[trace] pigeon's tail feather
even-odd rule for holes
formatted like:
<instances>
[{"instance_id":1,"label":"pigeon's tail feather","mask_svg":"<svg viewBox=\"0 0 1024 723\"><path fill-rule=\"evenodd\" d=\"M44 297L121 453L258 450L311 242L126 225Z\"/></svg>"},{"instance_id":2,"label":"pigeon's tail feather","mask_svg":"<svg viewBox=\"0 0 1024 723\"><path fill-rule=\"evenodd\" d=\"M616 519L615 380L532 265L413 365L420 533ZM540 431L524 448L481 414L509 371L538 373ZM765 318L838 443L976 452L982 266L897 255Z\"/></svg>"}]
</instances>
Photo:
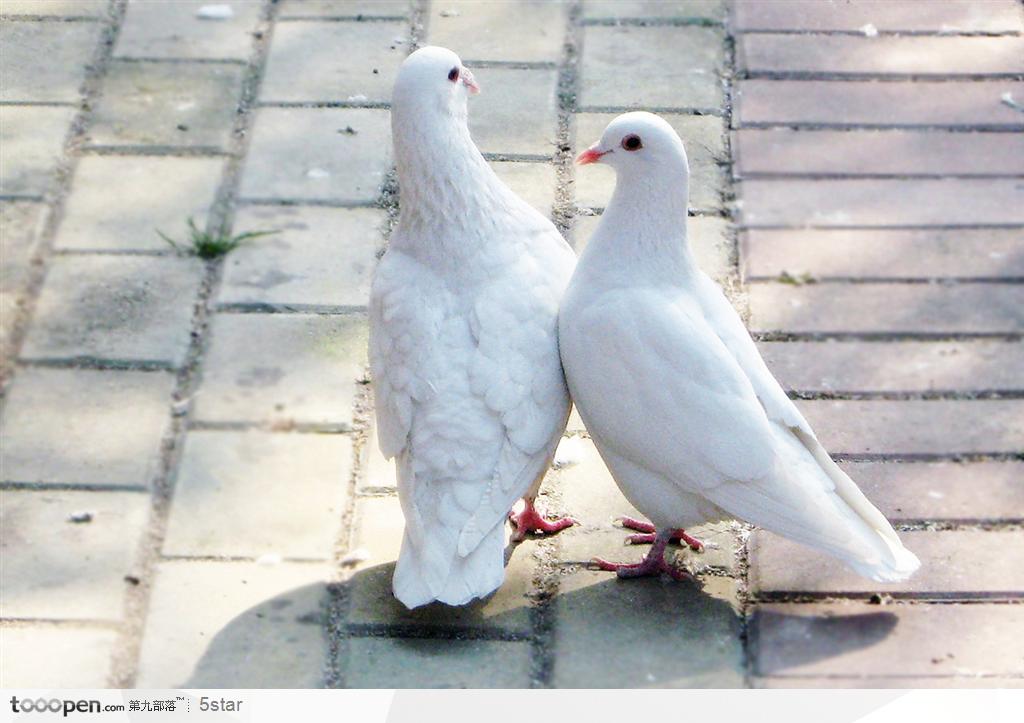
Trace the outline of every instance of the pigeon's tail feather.
<instances>
[{"instance_id":1,"label":"pigeon's tail feather","mask_svg":"<svg viewBox=\"0 0 1024 723\"><path fill-rule=\"evenodd\" d=\"M421 564L417 548L412 542L408 534L404 535L400 554L393 578L393 590L396 597L410 609L429 603L436 600L449 605L462 605L492 593L502 584L504 577L504 522L494 527L482 540L478 546L465 557L454 555L446 577L442 579L429 579L429 567Z\"/></svg>"},{"instance_id":2,"label":"pigeon's tail feather","mask_svg":"<svg viewBox=\"0 0 1024 723\"><path fill-rule=\"evenodd\" d=\"M880 582L893 582L906 579L921 565L917 557L904 547L890 524L857 487L834 463L814 437L780 425L773 425L778 464L772 477L752 483L733 482L721 485L708 495L716 504L751 523L837 557L859 574Z\"/></svg>"}]
</instances>

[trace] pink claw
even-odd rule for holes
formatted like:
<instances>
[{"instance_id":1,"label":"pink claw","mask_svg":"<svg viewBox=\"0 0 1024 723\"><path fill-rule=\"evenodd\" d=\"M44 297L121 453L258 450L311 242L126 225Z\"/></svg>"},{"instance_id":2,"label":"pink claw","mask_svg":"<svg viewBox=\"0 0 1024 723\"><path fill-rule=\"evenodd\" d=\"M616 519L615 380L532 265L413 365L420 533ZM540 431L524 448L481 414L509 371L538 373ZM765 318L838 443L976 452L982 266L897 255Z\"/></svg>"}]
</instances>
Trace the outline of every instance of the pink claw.
<instances>
[{"instance_id":1,"label":"pink claw","mask_svg":"<svg viewBox=\"0 0 1024 723\"><path fill-rule=\"evenodd\" d=\"M647 576L657 576L664 573L678 581L692 580L692 576L687 573L672 566L665 559L664 554L668 543L670 531L655 535L654 544L646 557L639 563L632 564L611 562L598 558L592 559L591 563L599 569L614 572L621 578L631 578Z\"/></svg>"},{"instance_id":2,"label":"pink claw","mask_svg":"<svg viewBox=\"0 0 1024 723\"><path fill-rule=\"evenodd\" d=\"M552 534L559 532L577 523L573 518L565 517L557 520L549 521L540 515L531 500L526 500L524 509L518 514L513 511L509 512L509 519L515 528L510 539L515 542L522 542L529 533Z\"/></svg>"},{"instance_id":3,"label":"pink claw","mask_svg":"<svg viewBox=\"0 0 1024 723\"><path fill-rule=\"evenodd\" d=\"M643 534L630 535L627 539L628 544L654 544L656 537L656 529L652 524L628 517L618 518L624 528L635 530ZM695 552L702 552L704 548L703 542L689 535L682 529L671 530L670 542L683 542Z\"/></svg>"}]
</instances>

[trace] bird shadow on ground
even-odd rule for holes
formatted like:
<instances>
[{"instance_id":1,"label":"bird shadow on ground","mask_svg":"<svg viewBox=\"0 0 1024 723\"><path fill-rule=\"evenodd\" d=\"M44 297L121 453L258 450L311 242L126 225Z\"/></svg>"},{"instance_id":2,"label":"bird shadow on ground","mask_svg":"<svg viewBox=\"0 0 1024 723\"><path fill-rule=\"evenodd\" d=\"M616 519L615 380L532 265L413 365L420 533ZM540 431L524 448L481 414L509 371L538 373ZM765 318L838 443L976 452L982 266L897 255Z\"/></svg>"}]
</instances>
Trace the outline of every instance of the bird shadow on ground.
<instances>
[{"instance_id":1,"label":"bird shadow on ground","mask_svg":"<svg viewBox=\"0 0 1024 723\"><path fill-rule=\"evenodd\" d=\"M188 687L323 687L326 670L333 669L345 687L519 687L542 682L554 687L623 688L648 687L743 687L750 654L769 660L767 673L777 673L873 646L885 638L896 626L896 616L885 612L814 617L759 612L750 631L750 651L744 652L744 627L730 595L731 579L706 577L702 588L695 583L650 579L626 581L580 567L561 570L561 589L542 610L529 584L512 579L492 597L456 608L435 604L409 611L394 599L389 588L394 565L390 563L359 571L342 584L315 583L283 592L237 615L213 636L187 681L167 681L168 685ZM766 650L757 632L765 623L791 625L798 634ZM337 640L328 643L328 629Z\"/></svg>"}]
</instances>

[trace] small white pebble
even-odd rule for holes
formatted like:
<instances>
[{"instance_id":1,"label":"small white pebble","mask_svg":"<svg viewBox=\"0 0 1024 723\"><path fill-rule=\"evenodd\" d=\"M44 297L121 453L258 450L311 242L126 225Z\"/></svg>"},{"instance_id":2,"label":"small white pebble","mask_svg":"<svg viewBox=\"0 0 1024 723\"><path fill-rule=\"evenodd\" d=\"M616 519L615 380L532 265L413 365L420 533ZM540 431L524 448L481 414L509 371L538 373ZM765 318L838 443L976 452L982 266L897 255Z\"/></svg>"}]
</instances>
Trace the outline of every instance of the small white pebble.
<instances>
[{"instance_id":1,"label":"small white pebble","mask_svg":"<svg viewBox=\"0 0 1024 723\"><path fill-rule=\"evenodd\" d=\"M342 557L339 562L341 566L355 566L371 558L371 554L366 548L358 548L351 551Z\"/></svg>"},{"instance_id":2,"label":"small white pebble","mask_svg":"<svg viewBox=\"0 0 1024 723\"><path fill-rule=\"evenodd\" d=\"M866 37L876 37L878 34L878 29L873 24L869 23L861 27L860 30Z\"/></svg>"},{"instance_id":3,"label":"small white pebble","mask_svg":"<svg viewBox=\"0 0 1024 723\"><path fill-rule=\"evenodd\" d=\"M232 18L234 14L232 6L225 4L202 5L196 12L196 17L201 19L216 20L223 20Z\"/></svg>"},{"instance_id":4,"label":"small white pebble","mask_svg":"<svg viewBox=\"0 0 1024 723\"><path fill-rule=\"evenodd\" d=\"M348 96L347 101L350 102L366 102L368 99L366 95L360 94L356 94L354 95Z\"/></svg>"},{"instance_id":5,"label":"small white pebble","mask_svg":"<svg viewBox=\"0 0 1024 723\"><path fill-rule=\"evenodd\" d=\"M262 566L274 566L280 564L282 561L282 555L275 553L269 553L262 555L256 559L256 564Z\"/></svg>"},{"instance_id":6,"label":"small white pebble","mask_svg":"<svg viewBox=\"0 0 1024 723\"><path fill-rule=\"evenodd\" d=\"M927 496L933 499L943 499L945 496L945 494L941 492L933 490L927 492Z\"/></svg>"},{"instance_id":7,"label":"small white pebble","mask_svg":"<svg viewBox=\"0 0 1024 723\"><path fill-rule=\"evenodd\" d=\"M456 17L460 16L459 10L454 9L444 9L440 11L440 17Z\"/></svg>"},{"instance_id":8,"label":"small white pebble","mask_svg":"<svg viewBox=\"0 0 1024 723\"><path fill-rule=\"evenodd\" d=\"M225 20L230 17L234 17L234 10L232 10L230 5L204 5L196 11L196 16L203 20Z\"/></svg>"},{"instance_id":9,"label":"small white pebble","mask_svg":"<svg viewBox=\"0 0 1024 723\"><path fill-rule=\"evenodd\" d=\"M76 524L82 524L91 522L94 517L94 513L90 511L74 511L68 517L68 522Z\"/></svg>"},{"instance_id":10,"label":"small white pebble","mask_svg":"<svg viewBox=\"0 0 1024 723\"><path fill-rule=\"evenodd\" d=\"M392 39L392 43L395 44L399 44L397 45L403 44L407 42L406 38L402 36L397 36Z\"/></svg>"},{"instance_id":11,"label":"small white pebble","mask_svg":"<svg viewBox=\"0 0 1024 723\"><path fill-rule=\"evenodd\" d=\"M315 179L322 179L330 177L330 172L324 169L320 168L312 168L306 174L308 178Z\"/></svg>"}]
</instances>

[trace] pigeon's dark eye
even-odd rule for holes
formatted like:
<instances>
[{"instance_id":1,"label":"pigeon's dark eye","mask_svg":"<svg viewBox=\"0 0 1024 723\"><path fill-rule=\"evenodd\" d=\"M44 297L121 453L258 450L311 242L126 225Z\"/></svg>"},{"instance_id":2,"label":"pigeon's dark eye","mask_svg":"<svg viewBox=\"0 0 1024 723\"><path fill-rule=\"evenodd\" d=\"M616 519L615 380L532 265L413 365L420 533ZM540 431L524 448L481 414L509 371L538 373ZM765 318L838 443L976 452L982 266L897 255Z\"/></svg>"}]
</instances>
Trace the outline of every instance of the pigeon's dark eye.
<instances>
[{"instance_id":1,"label":"pigeon's dark eye","mask_svg":"<svg viewBox=\"0 0 1024 723\"><path fill-rule=\"evenodd\" d=\"M459 77L459 70L457 67L453 67L448 74L448 80L452 82L456 82Z\"/></svg>"},{"instance_id":2,"label":"pigeon's dark eye","mask_svg":"<svg viewBox=\"0 0 1024 723\"><path fill-rule=\"evenodd\" d=\"M643 147L640 137L634 134L631 134L624 137L621 143L622 148L628 151L636 151Z\"/></svg>"}]
</instances>

